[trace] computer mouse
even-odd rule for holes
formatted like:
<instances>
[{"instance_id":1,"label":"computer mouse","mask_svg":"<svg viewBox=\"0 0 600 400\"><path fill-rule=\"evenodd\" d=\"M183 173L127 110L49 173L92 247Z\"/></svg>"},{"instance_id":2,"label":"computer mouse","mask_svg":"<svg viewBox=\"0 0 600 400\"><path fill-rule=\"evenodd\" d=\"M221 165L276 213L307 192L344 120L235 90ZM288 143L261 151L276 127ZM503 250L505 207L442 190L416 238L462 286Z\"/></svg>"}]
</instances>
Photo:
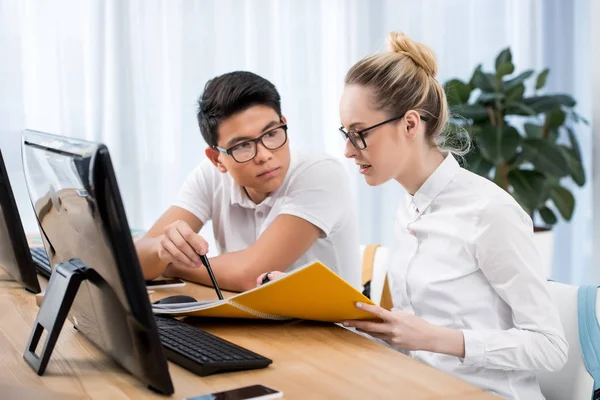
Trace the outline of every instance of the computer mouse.
<instances>
[{"instance_id":1,"label":"computer mouse","mask_svg":"<svg viewBox=\"0 0 600 400\"><path fill-rule=\"evenodd\" d=\"M170 304L187 303L196 302L198 301L194 298L190 296L184 295L175 295L167 297L166 297L162 299L155 301L154 304Z\"/></svg>"}]
</instances>

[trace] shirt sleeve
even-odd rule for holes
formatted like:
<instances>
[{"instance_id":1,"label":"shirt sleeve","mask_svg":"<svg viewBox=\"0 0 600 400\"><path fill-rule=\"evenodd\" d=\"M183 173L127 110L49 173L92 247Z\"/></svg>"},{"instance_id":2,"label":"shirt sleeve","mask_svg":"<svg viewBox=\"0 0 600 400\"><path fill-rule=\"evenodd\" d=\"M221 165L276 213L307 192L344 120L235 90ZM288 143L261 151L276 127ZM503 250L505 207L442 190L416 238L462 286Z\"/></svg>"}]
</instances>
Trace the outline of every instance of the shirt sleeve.
<instances>
[{"instance_id":1,"label":"shirt sleeve","mask_svg":"<svg viewBox=\"0 0 600 400\"><path fill-rule=\"evenodd\" d=\"M204 160L188 175L177 195L173 205L184 209L195 215L204 225L210 220L212 215L212 207L211 194L213 193L214 173L211 169L215 167L211 165L209 160Z\"/></svg>"},{"instance_id":2,"label":"shirt sleeve","mask_svg":"<svg viewBox=\"0 0 600 400\"><path fill-rule=\"evenodd\" d=\"M308 166L293 179L286 194L280 213L297 216L311 223L321 230L321 237L327 237L340 223L340 219L347 215L345 211L348 203L352 203L347 174L343 167L337 160L326 158Z\"/></svg>"},{"instance_id":3,"label":"shirt sleeve","mask_svg":"<svg viewBox=\"0 0 600 400\"><path fill-rule=\"evenodd\" d=\"M506 204L488 208L481 215L481 229L475 244L476 257L481 270L497 293L511 308L514 327L506 330L463 330L465 349L464 363L475 366L503 370L541 370L556 371L561 369L566 362L568 353L568 346L557 310L548 291L545 279L540 272L540 259L534 243L531 219L517 204Z\"/></svg>"}]
</instances>

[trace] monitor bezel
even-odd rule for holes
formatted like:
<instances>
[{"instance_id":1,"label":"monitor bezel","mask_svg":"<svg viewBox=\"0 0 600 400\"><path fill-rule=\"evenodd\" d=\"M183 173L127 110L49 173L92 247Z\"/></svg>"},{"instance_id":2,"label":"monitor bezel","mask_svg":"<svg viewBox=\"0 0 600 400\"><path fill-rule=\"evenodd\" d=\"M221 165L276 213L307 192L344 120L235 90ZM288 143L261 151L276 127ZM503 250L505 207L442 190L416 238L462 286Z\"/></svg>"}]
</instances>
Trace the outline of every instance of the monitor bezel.
<instances>
[{"instance_id":1,"label":"monitor bezel","mask_svg":"<svg viewBox=\"0 0 600 400\"><path fill-rule=\"evenodd\" d=\"M16 266L6 265L2 265L9 275L23 286L27 290L35 294L40 293L41 289L37 274L37 270L30 253L30 250L14 194L1 150L0 151L0 207L10 241L10 246L16 262ZM6 244L2 247L8 247Z\"/></svg>"}]
</instances>

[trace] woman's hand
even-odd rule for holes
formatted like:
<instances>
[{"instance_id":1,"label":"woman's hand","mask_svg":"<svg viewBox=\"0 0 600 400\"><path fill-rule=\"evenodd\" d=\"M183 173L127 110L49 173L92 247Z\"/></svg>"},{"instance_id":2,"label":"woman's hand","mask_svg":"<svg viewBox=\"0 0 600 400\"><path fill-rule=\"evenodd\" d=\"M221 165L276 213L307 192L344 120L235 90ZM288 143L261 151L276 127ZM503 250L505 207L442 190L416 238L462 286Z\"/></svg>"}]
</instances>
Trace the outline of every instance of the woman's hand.
<instances>
[{"instance_id":1,"label":"woman's hand","mask_svg":"<svg viewBox=\"0 0 600 400\"><path fill-rule=\"evenodd\" d=\"M402 311L389 311L381 307L358 302L356 306L380 318L380 321L346 321L342 324L347 327L353 327L374 337L383 340L392 346L408 350L421 350L453 355L459 357L464 357L464 340L462 332L458 330L434 325L413 314Z\"/></svg>"},{"instance_id":2,"label":"woman's hand","mask_svg":"<svg viewBox=\"0 0 600 400\"><path fill-rule=\"evenodd\" d=\"M257 287L263 284L263 280L268 274L268 280L271 281L278 279L286 275L285 273L278 271L271 271L273 272L264 273L259 276L256 281L256 283Z\"/></svg>"}]
</instances>

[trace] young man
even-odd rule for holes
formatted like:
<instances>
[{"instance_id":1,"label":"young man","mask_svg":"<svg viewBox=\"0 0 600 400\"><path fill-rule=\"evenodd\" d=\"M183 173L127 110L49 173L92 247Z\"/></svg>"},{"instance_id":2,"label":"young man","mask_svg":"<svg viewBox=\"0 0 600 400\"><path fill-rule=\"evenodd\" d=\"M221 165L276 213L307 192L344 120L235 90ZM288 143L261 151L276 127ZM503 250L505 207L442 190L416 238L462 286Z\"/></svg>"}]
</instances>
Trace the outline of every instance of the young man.
<instances>
[{"instance_id":1,"label":"young man","mask_svg":"<svg viewBox=\"0 0 600 400\"><path fill-rule=\"evenodd\" d=\"M208 250L206 241L196 233L211 219L220 255L209 260L221 288L233 291L244 291L255 287L257 275L274 270L288 271L314 260L319 260L355 287L360 288L360 266L357 224L347 177L342 165L332 157L324 156L290 154L286 121L281 112L280 97L274 85L258 75L248 72L232 72L215 78L208 82L200 99L197 117L202 135L208 146L205 151L207 157L187 178L174 203L136 245L145 279L153 279L161 275L176 276L210 286L211 281L198 255L205 255Z\"/></svg>"}]
</instances>

